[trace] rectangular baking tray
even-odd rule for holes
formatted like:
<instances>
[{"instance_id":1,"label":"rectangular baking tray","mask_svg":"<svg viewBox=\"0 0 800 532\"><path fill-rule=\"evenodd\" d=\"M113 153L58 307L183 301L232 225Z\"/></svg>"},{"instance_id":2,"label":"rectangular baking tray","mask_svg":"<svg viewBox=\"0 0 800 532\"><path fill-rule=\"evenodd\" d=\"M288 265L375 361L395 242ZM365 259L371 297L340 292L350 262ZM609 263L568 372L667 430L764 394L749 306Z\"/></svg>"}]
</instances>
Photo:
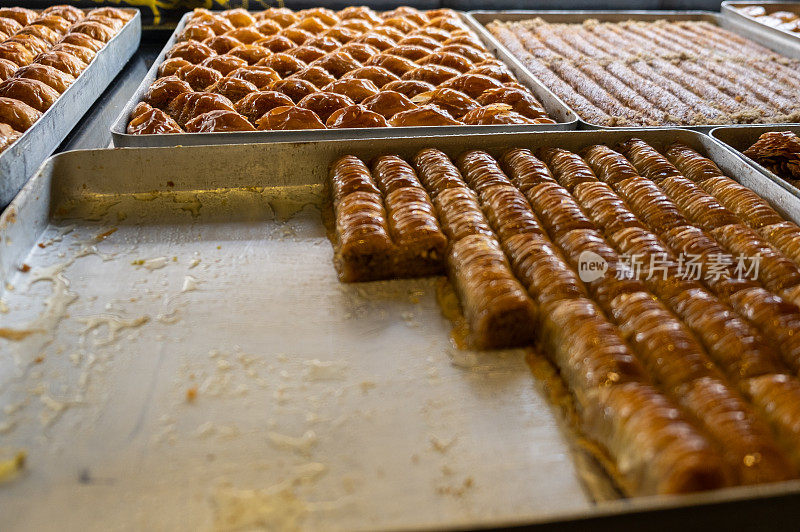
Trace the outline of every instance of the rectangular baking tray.
<instances>
[{"instance_id":1,"label":"rectangular baking tray","mask_svg":"<svg viewBox=\"0 0 800 532\"><path fill-rule=\"evenodd\" d=\"M519 81L531 90L557 124L522 125L460 126L432 126L392 128L353 128L314 130L272 131L212 133L191 133L148 135L132 135L127 133L127 126L131 112L142 99L147 90L158 75L158 68L193 13L187 13L183 17L161 53L155 61L134 95L111 127L114 145L119 147L230 144L254 142L258 143L326 139L378 138L385 137L439 135L455 135L538 130L568 130L577 128L578 116L549 90L536 80L526 69L514 64L507 64ZM490 42L480 35L488 49L492 50Z\"/></svg>"},{"instance_id":2,"label":"rectangular baking tray","mask_svg":"<svg viewBox=\"0 0 800 532\"><path fill-rule=\"evenodd\" d=\"M0 154L0 208L7 206L32 174L38 169L45 159L53 153L79 120L123 68L138 47L141 35L141 16L138 10L126 9L126 11L135 12L134 16L96 55L94 59L75 81L40 118L37 122L21 135L15 143Z\"/></svg>"},{"instance_id":3,"label":"rectangular baking tray","mask_svg":"<svg viewBox=\"0 0 800 532\"><path fill-rule=\"evenodd\" d=\"M793 195L800 198L800 190L779 176L751 158L746 156L743 152L753 145L763 133L774 131L790 131L800 135L800 125L756 125L751 126L726 126L713 129L709 134L729 148L763 174L780 185Z\"/></svg>"},{"instance_id":4,"label":"rectangular baking tray","mask_svg":"<svg viewBox=\"0 0 800 532\"><path fill-rule=\"evenodd\" d=\"M0 218L0 323L5 330L0 341L0 461L21 450L27 451L27 466L0 491L0 522L2 530L169 529L239 529L414 530L534 525L563 531L605 524L609 530L636 523L651 530L675 529L680 523L707 524L785 523L800 500L800 482L736 488L704 494L593 502L581 483L569 443L542 389L535 383L519 350L480 353L455 349L435 297L440 278L349 284L338 283L321 211L329 163L345 153L368 158L389 152L408 156L433 145L456 157L463 149L555 146L576 150L595 143L615 143L635 136L656 144L681 141L700 150L790 218L800 223L800 201L713 139L691 130L617 130L321 141L296 143L74 151L51 157Z\"/></svg>"},{"instance_id":5,"label":"rectangular baking tray","mask_svg":"<svg viewBox=\"0 0 800 532\"><path fill-rule=\"evenodd\" d=\"M602 22L621 22L629 20L648 21L664 20L671 21L684 21L689 20L706 21L738 34L781 54L793 58L800 58L800 42L780 35L772 35L752 25L745 24L713 12L702 11L535 11L519 10L521 11L471 11L466 14L468 22L485 40L491 42L491 48L506 64L513 64L521 70L526 67L488 31L485 25L495 20L503 22L516 21L539 17L550 23L580 23L589 19L596 19ZM587 122L579 117L579 129L621 129ZM710 125L684 126L684 128L707 133L717 125Z\"/></svg>"},{"instance_id":6,"label":"rectangular baking tray","mask_svg":"<svg viewBox=\"0 0 800 532\"><path fill-rule=\"evenodd\" d=\"M724 1L721 5L721 12L724 17L743 25L752 26L758 30L777 37L792 39L796 42L800 42L800 34L771 27L760 22L755 18L740 13L737 9L750 6L762 6L766 9L768 14L778 11L786 11L795 13L800 15L800 2L754 2Z\"/></svg>"}]
</instances>

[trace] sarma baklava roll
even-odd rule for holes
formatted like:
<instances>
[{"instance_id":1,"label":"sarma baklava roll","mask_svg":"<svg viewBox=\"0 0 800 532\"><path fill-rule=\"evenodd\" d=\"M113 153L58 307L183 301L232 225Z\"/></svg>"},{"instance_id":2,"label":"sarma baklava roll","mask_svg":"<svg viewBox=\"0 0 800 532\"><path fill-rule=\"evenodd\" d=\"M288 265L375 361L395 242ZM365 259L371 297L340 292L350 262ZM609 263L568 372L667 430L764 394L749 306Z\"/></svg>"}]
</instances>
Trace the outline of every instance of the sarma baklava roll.
<instances>
[{"instance_id":1,"label":"sarma baklava roll","mask_svg":"<svg viewBox=\"0 0 800 532\"><path fill-rule=\"evenodd\" d=\"M494 234L489 225L479 205L477 197L471 189L465 187L461 188L444 188L433 200L443 231L451 243L472 234L482 234L494 238Z\"/></svg>"},{"instance_id":2,"label":"sarma baklava roll","mask_svg":"<svg viewBox=\"0 0 800 532\"><path fill-rule=\"evenodd\" d=\"M570 192L580 183L597 181L597 178L589 167L579 155L562 149L552 148L544 148L537 153L548 165L556 180Z\"/></svg>"},{"instance_id":3,"label":"sarma baklava roll","mask_svg":"<svg viewBox=\"0 0 800 532\"><path fill-rule=\"evenodd\" d=\"M586 298L587 294L581 281L552 243L544 235L536 233L520 233L503 240L502 244L517 277L527 289L544 314L551 305L569 299Z\"/></svg>"},{"instance_id":4,"label":"sarma baklava roll","mask_svg":"<svg viewBox=\"0 0 800 532\"><path fill-rule=\"evenodd\" d=\"M589 436L603 445L616 464L619 482L627 493L637 495L676 494L710 490L731 485L733 480L730 470L716 449L684 416L669 400L648 384L639 382L628 382L619 385L597 387L587 392L581 414L582 429Z\"/></svg>"},{"instance_id":5,"label":"sarma baklava roll","mask_svg":"<svg viewBox=\"0 0 800 532\"><path fill-rule=\"evenodd\" d=\"M761 238L759 234L746 226L738 224L721 227L712 231L715 238L736 258L740 258L748 267L752 265L758 277L766 288L776 292L800 285L800 268L776 249Z\"/></svg>"},{"instance_id":6,"label":"sarma baklava roll","mask_svg":"<svg viewBox=\"0 0 800 532\"><path fill-rule=\"evenodd\" d=\"M619 148L626 158L630 161L641 176L651 179L657 182L667 177L674 176L680 176L681 172L666 158L659 153L647 143L639 139L632 139L621 144ZM590 159L590 164L594 164Z\"/></svg>"},{"instance_id":7,"label":"sarma baklava roll","mask_svg":"<svg viewBox=\"0 0 800 532\"><path fill-rule=\"evenodd\" d=\"M666 152L667 159L687 178L699 184L706 179L724 175L717 165L709 159L703 156L688 146L677 143L669 147Z\"/></svg>"},{"instance_id":8,"label":"sarma baklava roll","mask_svg":"<svg viewBox=\"0 0 800 532\"><path fill-rule=\"evenodd\" d=\"M797 477L797 472L774 438L768 425L758 417L754 409L720 379L708 377L693 381L679 391L676 399L684 410L697 416L701 425L720 446L724 458L732 467L740 483L749 485L787 480Z\"/></svg>"},{"instance_id":9,"label":"sarma baklava roll","mask_svg":"<svg viewBox=\"0 0 800 532\"><path fill-rule=\"evenodd\" d=\"M766 201L749 189L726 176L715 176L704 180L699 184L702 188L714 196L720 203L740 217L748 225L756 229L766 226L781 223L783 219Z\"/></svg>"},{"instance_id":10,"label":"sarma baklava roll","mask_svg":"<svg viewBox=\"0 0 800 532\"><path fill-rule=\"evenodd\" d=\"M766 374L746 380L743 384L745 395L752 403L758 407L777 434L779 441L788 452L796 465L800 463L800 381L791 376L783 374Z\"/></svg>"},{"instance_id":11,"label":"sarma baklava roll","mask_svg":"<svg viewBox=\"0 0 800 532\"><path fill-rule=\"evenodd\" d=\"M436 149L428 148L430 149L424 149L417 153L413 161L420 180L432 197L435 199L439 193L448 188L459 188L467 186L458 170L446 154Z\"/></svg>"},{"instance_id":12,"label":"sarma baklava roll","mask_svg":"<svg viewBox=\"0 0 800 532\"><path fill-rule=\"evenodd\" d=\"M556 238L560 235L576 229L594 229L594 225L586 216L566 189L558 183L550 182L543 182L530 189L526 195L537 216L550 236Z\"/></svg>"},{"instance_id":13,"label":"sarma baklava roll","mask_svg":"<svg viewBox=\"0 0 800 532\"><path fill-rule=\"evenodd\" d=\"M580 404L584 404L588 391L625 382L646 382L646 372L620 335L618 329L612 325L593 301L581 298L565 300L554 306L542 318L542 342L558 367L563 378L575 395Z\"/></svg>"},{"instance_id":14,"label":"sarma baklava roll","mask_svg":"<svg viewBox=\"0 0 800 532\"><path fill-rule=\"evenodd\" d=\"M762 288L754 288L740 291L732 295L730 299L731 304L736 311L758 327L772 347L778 350L784 362L796 375L800 373L800 337L797 333L800 328L800 309L795 305L786 301Z\"/></svg>"},{"instance_id":15,"label":"sarma baklava roll","mask_svg":"<svg viewBox=\"0 0 800 532\"><path fill-rule=\"evenodd\" d=\"M612 186L627 179L639 176L635 168L619 153L604 145L593 145L582 152L586 161L598 177ZM653 175L661 178L666 177L656 162L654 167L651 161L644 159L647 149L653 150L641 141L634 139L626 144L632 146L632 150L640 159L640 163L649 175ZM645 160L648 164L643 164L641 160ZM645 147L640 147L642 143Z\"/></svg>"},{"instance_id":16,"label":"sarma baklava roll","mask_svg":"<svg viewBox=\"0 0 800 532\"><path fill-rule=\"evenodd\" d=\"M470 187L480 194L482 191L497 185L510 186L512 183L499 167L493 157L484 151L474 150L463 153L458 158L457 162L464 179Z\"/></svg>"},{"instance_id":17,"label":"sarma baklava roll","mask_svg":"<svg viewBox=\"0 0 800 532\"><path fill-rule=\"evenodd\" d=\"M389 155L380 157L373 162L373 177L384 194L390 232L393 241L397 249L396 263L395 267L397 275L403 277L414 277L438 274L444 271L444 258L447 245L447 239L440 228L433 205L426 191L420 184L412 167L398 156Z\"/></svg>"},{"instance_id":18,"label":"sarma baklava roll","mask_svg":"<svg viewBox=\"0 0 800 532\"><path fill-rule=\"evenodd\" d=\"M498 185L484 190L480 195L481 202L490 224L494 229L501 242L513 235L521 233L540 233L544 232L524 195L514 185L502 186Z\"/></svg>"},{"instance_id":19,"label":"sarma baklava roll","mask_svg":"<svg viewBox=\"0 0 800 532\"><path fill-rule=\"evenodd\" d=\"M393 276L393 259L395 250L389 234L389 229L383 199L373 181L366 166L360 159L352 156L346 156L335 162L330 171L330 178L336 223L336 236L334 261L340 278L343 282L365 281L389 278Z\"/></svg>"},{"instance_id":20,"label":"sarma baklava roll","mask_svg":"<svg viewBox=\"0 0 800 532\"><path fill-rule=\"evenodd\" d=\"M541 161L535 157L531 151L527 149L517 148L505 152L501 159L503 168L514 184L526 195L531 188L543 182L556 182L548 167Z\"/></svg>"},{"instance_id":21,"label":"sarma baklava roll","mask_svg":"<svg viewBox=\"0 0 800 532\"><path fill-rule=\"evenodd\" d=\"M618 183L615 189L625 200L635 214L651 229L668 230L674 227L685 226L688 222L675 205L654 182L640 177L638 178L630 178Z\"/></svg>"},{"instance_id":22,"label":"sarma baklava roll","mask_svg":"<svg viewBox=\"0 0 800 532\"><path fill-rule=\"evenodd\" d=\"M717 241L708 233L695 226L676 227L660 235L672 251L684 257L685 270L687 274L702 281L719 297L726 299L733 293L740 290L760 286L759 282L755 279L740 275L737 271L735 258L719 245Z\"/></svg>"},{"instance_id":23,"label":"sarma baklava roll","mask_svg":"<svg viewBox=\"0 0 800 532\"><path fill-rule=\"evenodd\" d=\"M480 349L496 349L528 345L534 340L537 320L536 307L525 289L514 276L505 255L495 239L482 234L468 235L452 243L448 258L448 272L459 296L463 312L470 329L471 343Z\"/></svg>"},{"instance_id":24,"label":"sarma baklava roll","mask_svg":"<svg viewBox=\"0 0 800 532\"><path fill-rule=\"evenodd\" d=\"M604 233L609 236L622 229L629 227L645 228L643 224L629 209L625 203L611 188L608 184L598 181L593 182L586 182L578 184L573 191L574 196L591 219L598 227L603 229Z\"/></svg>"},{"instance_id":25,"label":"sarma baklava roll","mask_svg":"<svg viewBox=\"0 0 800 532\"><path fill-rule=\"evenodd\" d=\"M660 188L673 200L692 223L705 230L710 230L728 225L740 223L738 217L724 207L711 195L704 191L693 182L683 177L672 176L664 179L659 183Z\"/></svg>"},{"instance_id":26,"label":"sarma baklava roll","mask_svg":"<svg viewBox=\"0 0 800 532\"><path fill-rule=\"evenodd\" d=\"M764 226L758 229L759 234L767 241L778 249L796 264L800 264L800 228L792 222L786 221L776 223Z\"/></svg>"},{"instance_id":27,"label":"sarma baklava roll","mask_svg":"<svg viewBox=\"0 0 800 532\"><path fill-rule=\"evenodd\" d=\"M593 297L603 310L608 310L611 301L619 295L645 291L646 287L642 281L632 275L634 273L629 264L625 263L617 252L611 248L597 231L590 229L577 229L561 235L556 241L572 266L576 268Z\"/></svg>"}]
</instances>

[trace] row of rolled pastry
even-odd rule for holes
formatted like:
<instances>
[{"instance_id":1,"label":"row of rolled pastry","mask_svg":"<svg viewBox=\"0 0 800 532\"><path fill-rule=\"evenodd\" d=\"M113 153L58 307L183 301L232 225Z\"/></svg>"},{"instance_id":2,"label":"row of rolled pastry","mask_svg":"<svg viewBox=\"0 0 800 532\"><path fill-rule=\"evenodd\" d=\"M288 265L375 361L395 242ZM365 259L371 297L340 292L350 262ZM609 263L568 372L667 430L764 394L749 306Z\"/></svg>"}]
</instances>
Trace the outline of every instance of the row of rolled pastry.
<instances>
[{"instance_id":1,"label":"row of rolled pastry","mask_svg":"<svg viewBox=\"0 0 800 532\"><path fill-rule=\"evenodd\" d=\"M25 131L30 128L75 80L103 47L133 16L133 12L112 8L100 8L84 12L71 6L60 5L50 7L40 12L24 8L0 8L0 80L0 151L9 147Z\"/></svg>"},{"instance_id":2,"label":"row of rolled pastry","mask_svg":"<svg viewBox=\"0 0 800 532\"><path fill-rule=\"evenodd\" d=\"M498 159L483 151L467 151L453 161L437 149L422 150L413 160L419 182L429 194L442 233L447 239L447 270L471 330L490 346L535 344L552 361L572 395L580 431L597 445L620 488L630 494L675 493L796 478L800 459L800 371L798 287L800 283L800 228L785 220L760 197L723 174L715 164L685 145L673 145L662 153L633 138L615 151L605 145L590 146L581 155L557 148L508 150ZM723 263L717 276L688 277L681 268L680 255L696 255L703 266ZM734 255L761 257L761 269L748 278L736 275ZM624 257L658 258L657 267L637 276L629 276ZM577 275L587 256L602 258L608 270L588 278ZM347 226L337 217L340 236ZM382 204L379 192L374 197L377 210Z\"/></svg>"},{"instance_id":3,"label":"row of rolled pastry","mask_svg":"<svg viewBox=\"0 0 800 532\"><path fill-rule=\"evenodd\" d=\"M527 20L491 23L486 26L530 71L588 122L608 126L646 126L797 122L799 100L797 95L800 79L797 74L798 60L783 57L756 43L707 21L652 21L599 22L591 19L579 24L548 23L539 17Z\"/></svg>"},{"instance_id":4,"label":"row of rolled pastry","mask_svg":"<svg viewBox=\"0 0 800 532\"><path fill-rule=\"evenodd\" d=\"M533 124L554 122L530 91L518 83L512 72L488 52L475 34L450 9L424 12L405 7L380 15L366 8L346 9L336 12L320 9L295 12L285 9L270 9L253 15L236 9L217 14L198 9L158 70L159 77L144 96L143 103L131 116L128 132L134 134L189 132L358 128L440 125ZM194 101L191 114L178 116L170 106L178 95L187 94Z\"/></svg>"}]
</instances>

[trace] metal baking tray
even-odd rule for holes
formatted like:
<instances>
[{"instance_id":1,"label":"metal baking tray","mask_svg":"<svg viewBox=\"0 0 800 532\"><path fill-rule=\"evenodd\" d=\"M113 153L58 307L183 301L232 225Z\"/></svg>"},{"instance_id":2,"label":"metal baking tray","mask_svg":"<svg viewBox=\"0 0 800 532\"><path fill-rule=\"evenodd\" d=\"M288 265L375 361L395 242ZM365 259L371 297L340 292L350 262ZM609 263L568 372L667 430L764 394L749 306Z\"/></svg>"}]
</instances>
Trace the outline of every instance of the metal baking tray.
<instances>
[{"instance_id":1,"label":"metal baking tray","mask_svg":"<svg viewBox=\"0 0 800 532\"><path fill-rule=\"evenodd\" d=\"M577 128L578 116L524 68L516 64L507 64L519 81L530 89L542 104L550 117L556 120L558 124L522 125L459 126L432 126L391 128L344 128L340 129L207 133L191 133L148 135L133 135L126 133L130 115L158 74L158 68L193 13L187 13L183 17L161 53L155 61L132 98L111 127L114 145L119 147L150 146L157 147L183 145L233 144L254 142L258 143L328 139L362 138L369 137L375 138L407 136L481 134L479 133L548 130L568 130ZM489 50L493 49L490 41L479 35Z\"/></svg>"},{"instance_id":2,"label":"metal baking tray","mask_svg":"<svg viewBox=\"0 0 800 532\"><path fill-rule=\"evenodd\" d=\"M757 18L744 15L736 9L751 6L762 6L766 9L768 14L778 11L786 11L795 13L800 16L800 2L754 2L732 1L724 1L721 5L721 12L724 18L729 18L734 21L743 25L754 26L759 31L779 37L792 39L796 42L800 42L800 34L793 32L778 29L759 22Z\"/></svg>"},{"instance_id":3,"label":"metal baking tray","mask_svg":"<svg viewBox=\"0 0 800 532\"><path fill-rule=\"evenodd\" d=\"M664 20L671 21L693 20L710 22L751 40L785 56L800 59L800 43L779 35L772 35L751 24L745 24L713 12L703 11L633 11L471 11L466 14L468 22L485 40L491 42L491 48L506 64L513 64L518 68L525 69L524 65L484 27L495 19L504 22L523 20L539 17L550 23L580 23L588 19L596 19L602 22L621 22L629 20L648 21ZM599 125L588 122L579 117L579 129L607 129L612 130L620 128ZM683 128L707 133L717 125L710 124L695 126L682 126Z\"/></svg>"},{"instance_id":4,"label":"metal baking tray","mask_svg":"<svg viewBox=\"0 0 800 532\"><path fill-rule=\"evenodd\" d=\"M52 154L74 126L121 70L138 47L141 35L141 15L137 9L125 9L135 12L135 16L97 53L94 59L75 81L40 118L34 125L22 134L16 142L0 154L0 208L5 207L20 190L31 175L37 170L45 159Z\"/></svg>"},{"instance_id":5,"label":"metal baking tray","mask_svg":"<svg viewBox=\"0 0 800 532\"><path fill-rule=\"evenodd\" d=\"M790 131L800 135L800 125L755 125L753 126L726 126L713 129L709 134L730 149L769 178L783 187L790 193L800 198L800 190L782 178L743 153L747 149L754 144L763 133L774 131Z\"/></svg>"},{"instance_id":6,"label":"metal baking tray","mask_svg":"<svg viewBox=\"0 0 800 532\"><path fill-rule=\"evenodd\" d=\"M24 449L27 466L0 489L0 521L2 530L79 530L117 527L141 529L321 529L344 530L429 529L526 525L578 531L593 523L618 530L623 523L657 530L683 522L742 525L766 519L775 527L792 515L800 498L800 482L738 488L697 495L594 502L585 489L559 421L518 350L478 353L453 348L450 323L442 317L436 294L442 278L339 284L321 212L328 165L340 155L411 154L435 145L454 157L464 149L553 146L576 150L595 143L613 143L636 136L656 145L680 140L700 150L795 221L800 222L800 202L713 139L691 130L634 130L496 134L463 137L395 138L217 146L73 151L51 157L0 218L0 352L0 461Z\"/></svg>"}]
</instances>

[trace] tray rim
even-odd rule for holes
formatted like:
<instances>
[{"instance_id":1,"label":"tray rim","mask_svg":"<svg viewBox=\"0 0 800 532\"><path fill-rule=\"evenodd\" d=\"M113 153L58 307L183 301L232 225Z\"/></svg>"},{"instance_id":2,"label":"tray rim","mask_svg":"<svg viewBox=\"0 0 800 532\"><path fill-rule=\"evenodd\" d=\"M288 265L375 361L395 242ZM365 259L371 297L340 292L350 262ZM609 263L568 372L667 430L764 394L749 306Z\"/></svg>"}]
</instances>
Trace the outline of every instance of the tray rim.
<instances>
[{"instance_id":1,"label":"tray rim","mask_svg":"<svg viewBox=\"0 0 800 532\"><path fill-rule=\"evenodd\" d=\"M185 145L212 145L223 144L283 142L300 142L308 140L329 139L388 138L400 136L407 137L476 134L495 132L515 132L563 130L577 129L579 121L578 115L558 98L543 84L537 80L524 68L512 67L526 78L519 81L529 87L541 102L543 95L552 100L547 105L555 112L562 114L566 120L555 124L465 126L419 126L399 128L350 128L342 129L232 132L190 133L138 135L127 134L128 117L151 84L158 77L158 68L193 13L189 11L183 15L151 67L110 127L114 146L121 147L151 147ZM471 27L464 11L456 11L463 20ZM492 44L483 39L488 48Z\"/></svg>"},{"instance_id":2,"label":"tray rim","mask_svg":"<svg viewBox=\"0 0 800 532\"><path fill-rule=\"evenodd\" d=\"M574 21L558 21L558 23L579 23L590 18L596 18L602 21L616 21L620 19L649 21L660 20L705 20L766 47L782 55L787 55L787 51L796 54L796 58L800 59L800 43L781 35L773 35L727 17L720 13L704 10L495 10L472 10L465 14L473 29L492 41L494 46L502 50L508 59L524 69L524 64L490 33L482 21L484 17L495 16L505 16L525 18L541 17L546 20L555 17L576 17ZM676 128L693 130L706 133L717 127L722 127L729 124L704 124L693 126L688 125L674 126L644 126L648 129L672 129ZM579 114L578 129L624 130L628 127L605 126L585 121ZM559 98L562 104L569 106ZM793 123L777 123L777 125ZM773 46L780 49L776 51Z\"/></svg>"}]
</instances>

